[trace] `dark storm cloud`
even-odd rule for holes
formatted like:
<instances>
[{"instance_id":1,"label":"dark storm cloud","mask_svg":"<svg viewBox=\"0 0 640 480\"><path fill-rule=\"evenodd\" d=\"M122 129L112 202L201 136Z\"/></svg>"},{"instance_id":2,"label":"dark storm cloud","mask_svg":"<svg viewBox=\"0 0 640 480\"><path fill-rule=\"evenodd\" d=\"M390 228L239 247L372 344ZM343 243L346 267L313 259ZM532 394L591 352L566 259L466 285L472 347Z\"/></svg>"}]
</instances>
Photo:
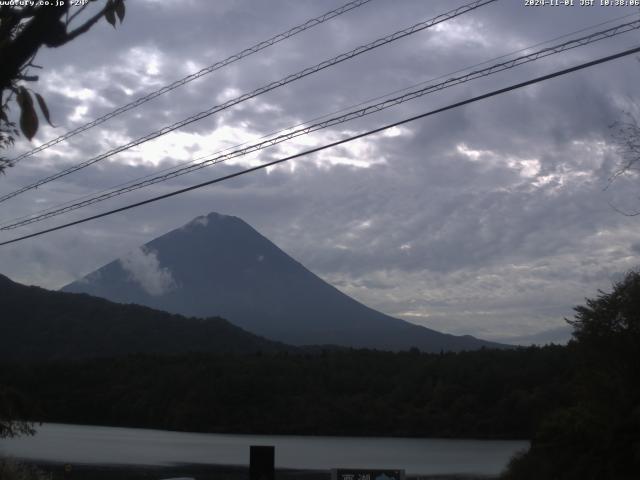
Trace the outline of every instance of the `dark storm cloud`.
<instances>
[{"instance_id":1,"label":"dark storm cloud","mask_svg":"<svg viewBox=\"0 0 640 480\"><path fill-rule=\"evenodd\" d=\"M55 289L198 215L214 211L240 216L301 262L349 294L385 312L446 331L506 339L529 338L541 331L564 335L562 316L570 316L572 307L639 262L637 220L617 214L609 204L632 206L638 189L636 179L618 180L605 190L619 160L608 128L633 99L640 66L629 58L455 110L330 151L68 230L1 249L2 273L21 281ZM247 102L2 204L2 220L22 215L174 165L346 107L439 76L451 77L456 70L631 12L605 8L525 8L521 2L501 1L429 31L422 32ZM45 141L129 101L338 5L340 1L217 1L163 2L143 0L129 3L126 21L115 31L103 21L80 41L38 55L44 68L37 89L45 95L58 128L43 127L38 140ZM0 181L1 192L11 190L330 57L455 7L450 1L405 1L401 3L375 0L371 4L192 83L23 162ZM271 160L523 80L630 47L637 39L636 32L428 96L370 117L274 147L239 163L219 165L63 217L72 220L232 172L252 162ZM24 233L62 222L62 217L18 231ZM17 152L31 148L21 140Z\"/></svg>"}]
</instances>

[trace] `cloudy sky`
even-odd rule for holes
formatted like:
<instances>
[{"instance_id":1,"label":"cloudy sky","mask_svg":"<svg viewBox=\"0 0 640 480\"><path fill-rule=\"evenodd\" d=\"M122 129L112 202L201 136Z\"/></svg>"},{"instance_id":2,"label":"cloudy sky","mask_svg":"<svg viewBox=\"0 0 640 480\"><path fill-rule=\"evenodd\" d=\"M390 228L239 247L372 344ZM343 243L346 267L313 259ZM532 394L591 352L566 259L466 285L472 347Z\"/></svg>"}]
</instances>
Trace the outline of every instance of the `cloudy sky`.
<instances>
[{"instance_id":1,"label":"cloudy sky","mask_svg":"<svg viewBox=\"0 0 640 480\"><path fill-rule=\"evenodd\" d=\"M346 293L382 312L446 332L504 341L524 341L532 336L556 341L566 337L563 317L571 317L573 307L611 284L640 262L640 217L627 217L615 211L640 208L640 180L627 175L609 183L621 160L610 125L636 109L640 63L632 56L437 115L274 168L61 231L0 248L0 272L19 282L57 289L157 236L211 211L239 216L304 265ZM639 11L637 7L526 7L523 0L501 0L266 94L0 204L2 222L90 194L393 92L503 56L587 28L579 36L636 19L638 15L594 26ZM169 83L347 2L338 0L194 0L176 1L128 0L125 22L115 30L104 21L71 44L39 52L40 82L31 86L46 98L56 128L42 127L33 142L17 141L16 155ZM390 33L435 16L459 5L451 1L373 0L366 5L204 77L22 162L0 179L1 195L155 130ZM193 184L329 142L499 88L640 44L638 30L439 92L368 117L345 124L28 227L0 233L2 241Z\"/></svg>"}]
</instances>

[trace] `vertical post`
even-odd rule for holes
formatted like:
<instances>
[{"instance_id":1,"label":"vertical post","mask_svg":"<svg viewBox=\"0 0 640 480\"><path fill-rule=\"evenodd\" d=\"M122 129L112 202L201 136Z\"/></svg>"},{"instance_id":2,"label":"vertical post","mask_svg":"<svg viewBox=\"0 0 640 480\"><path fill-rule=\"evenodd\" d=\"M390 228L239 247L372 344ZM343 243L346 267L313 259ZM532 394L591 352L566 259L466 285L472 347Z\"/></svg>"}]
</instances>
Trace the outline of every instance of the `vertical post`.
<instances>
[{"instance_id":1,"label":"vertical post","mask_svg":"<svg viewBox=\"0 0 640 480\"><path fill-rule=\"evenodd\" d=\"M274 468L275 448L274 446L250 446L250 480L275 480Z\"/></svg>"}]
</instances>

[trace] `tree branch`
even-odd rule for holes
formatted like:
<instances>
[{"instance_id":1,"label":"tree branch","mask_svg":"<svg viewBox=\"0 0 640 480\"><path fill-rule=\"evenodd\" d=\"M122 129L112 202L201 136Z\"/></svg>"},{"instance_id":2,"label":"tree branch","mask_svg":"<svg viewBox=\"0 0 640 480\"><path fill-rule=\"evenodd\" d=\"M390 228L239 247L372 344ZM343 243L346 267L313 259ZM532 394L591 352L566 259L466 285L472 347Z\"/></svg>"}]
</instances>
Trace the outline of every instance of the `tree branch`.
<instances>
[{"instance_id":1,"label":"tree branch","mask_svg":"<svg viewBox=\"0 0 640 480\"><path fill-rule=\"evenodd\" d=\"M0 11L0 15L3 19L2 24L0 28L0 39L9 39L12 32L20 22L20 21L26 17L19 15L19 12L5 5Z\"/></svg>"},{"instance_id":2,"label":"tree branch","mask_svg":"<svg viewBox=\"0 0 640 480\"><path fill-rule=\"evenodd\" d=\"M62 6L47 6L36 10L33 16L26 24L15 39L0 48L0 63L3 67L0 76L0 89L8 88L24 66L43 44L48 45L55 42L57 37L64 33L64 26L59 20L68 8L66 4ZM61 26L63 31L59 31Z\"/></svg>"},{"instance_id":3,"label":"tree branch","mask_svg":"<svg viewBox=\"0 0 640 480\"><path fill-rule=\"evenodd\" d=\"M20 75L16 78L19 80L20 80L31 82L38 81L39 77L40 76L34 75Z\"/></svg>"},{"instance_id":4,"label":"tree branch","mask_svg":"<svg viewBox=\"0 0 640 480\"><path fill-rule=\"evenodd\" d=\"M87 20L84 24L70 32L67 33L65 39L64 43L68 42L80 35L87 32L93 25L103 17L106 11L110 6L108 1L103 8L91 18Z\"/></svg>"}]
</instances>

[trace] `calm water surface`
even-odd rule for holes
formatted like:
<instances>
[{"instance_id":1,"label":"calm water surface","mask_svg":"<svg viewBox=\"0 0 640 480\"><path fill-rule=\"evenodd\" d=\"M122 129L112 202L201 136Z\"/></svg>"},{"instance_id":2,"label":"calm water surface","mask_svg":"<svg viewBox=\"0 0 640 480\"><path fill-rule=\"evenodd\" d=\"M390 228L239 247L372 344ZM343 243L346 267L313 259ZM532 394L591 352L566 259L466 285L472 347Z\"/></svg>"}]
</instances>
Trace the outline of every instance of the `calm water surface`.
<instances>
[{"instance_id":1,"label":"calm water surface","mask_svg":"<svg viewBox=\"0 0 640 480\"><path fill-rule=\"evenodd\" d=\"M513 454L528 447L528 441L502 441L383 438L283 436L184 433L155 430L55 424L42 424L35 436L0 440L0 454L33 460L97 464L164 465L186 463L229 465L249 465L249 445L275 445L276 467L285 468L325 470L338 467L403 468L410 474L465 474L498 475Z\"/></svg>"}]
</instances>

